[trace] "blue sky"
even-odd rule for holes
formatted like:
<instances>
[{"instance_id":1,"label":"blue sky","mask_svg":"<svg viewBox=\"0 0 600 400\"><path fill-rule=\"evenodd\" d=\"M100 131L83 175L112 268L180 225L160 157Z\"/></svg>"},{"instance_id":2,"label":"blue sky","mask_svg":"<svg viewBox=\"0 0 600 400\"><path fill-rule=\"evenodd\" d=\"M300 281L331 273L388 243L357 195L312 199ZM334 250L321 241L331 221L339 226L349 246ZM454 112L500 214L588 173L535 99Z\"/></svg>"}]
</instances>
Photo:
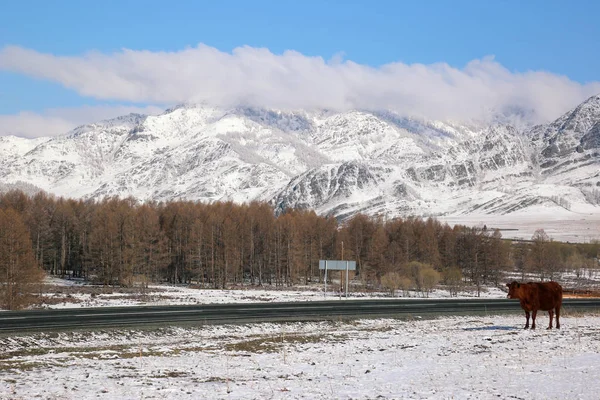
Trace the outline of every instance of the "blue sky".
<instances>
[{"instance_id":1,"label":"blue sky","mask_svg":"<svg viewBox=\"0 0 600 400\"><path fill-rule=\"evenodd\" d=\"M0 15L0 135L9 133L25 136L39 136L45 134L34 121L56 123L50 135L75 124L129 110L155 111L170 104L186 101L250 102L273 107L365 106L355 99L366 98L371 105L402 109L408 104L420 104L410 113L430 109L439 110L439 118L470 116L468 110L444 104L465 96L465 108L494 96L493 92L502 92L502 98L490 100L489 108L499 108L516 101L522 107L540 108L539 120L578 103L600 89L600 57L598 50L600 1L469 1L465 0L381 1L169 1L42 1L22 0L3 3ZM336 83L315 99L308 92L298 94L298 101L288 101L298 90L323 76ZM429 81L452 82L432 105L426 99L406 100L413 95L437 89ZM567 98L549 106L547 98L540 104L534 99L566 93ZM509 95L511 88L532 87L526 92ZM285 69L274 83L267 75ZM396 85L403 87L384 95L380 93ZM246 45L244 53L228 57ZM410 86L423 77L423 85ZM483 80L485 87L472 88ZM124 48L135 52L124 55ZM284 88L277 94L275 87Z\"/></svg>"}]
</instances>

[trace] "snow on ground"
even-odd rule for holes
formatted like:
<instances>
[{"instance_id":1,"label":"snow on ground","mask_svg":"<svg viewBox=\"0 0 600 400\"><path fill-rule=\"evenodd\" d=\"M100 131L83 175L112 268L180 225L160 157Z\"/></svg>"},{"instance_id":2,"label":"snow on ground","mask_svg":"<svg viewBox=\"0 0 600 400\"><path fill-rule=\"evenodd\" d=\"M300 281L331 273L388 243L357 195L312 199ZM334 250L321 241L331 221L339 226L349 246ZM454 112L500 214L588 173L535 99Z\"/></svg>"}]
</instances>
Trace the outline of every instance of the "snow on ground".
<instances>
[{"instance_id":1,"label":"snow on ground","mask_svg":"<svg viewBox=\"0 0 600 400\"><path fill-rule=\"evenodd\" d=\"M505 215L475 215L435 217L443 223L447 223L451 226L458 224L470 226L486 226L490 229L500 228L503 238L512 239L521 239L530 240L537 229L543 229L553 240L558 241L576 243L588 243L595 240L600 240L600 213L577 213L561 210L557 207L547 211L541 206L528 207L527 212L521 213L517 212Z\"/></svg>"},{"instance_id":2,"label":"snow on ground","mask_svg":"<svg viewBox=\"0 0 600 400\"><path fill-rule=\"evenodd\" d=\"M258 323L241 325L205 326L41 333L0 337L0 399L392 399L596 399L600 389L600 314L571 313L567 307L563 312L561 330L522 330L525 319L523 314L447 317L432 319L415 315L409 319L366 319L354 321L280 323ZM47 306L54 307L160 304L185 304L264 301L321 300L325 297L320 289L313 287L295 290L213 290L161 285L153 286L145 296L83 284L77 281L48 278L47 285L66 301ZM482 296L502 299L506 293L494 288L486 288ZM539 313L538 324L543 328L547 323L547 313ZM429 297L448 297L448 292L437 290ZM326 299L339 299L337 293L329 291ZM462 292L459 297L474 297L474 292ZM365 294L353 293L353 298L369 297ZM368 296L385 296L378 292Z\"/></svg>"},{"instance_id":3,"label":"snow on ground","mask_svg":"<svg viewBox=\"0 0 600 400\"><path fill-rule=\"evenodd\" d=\"M522 330L523 315L514 315L402 320L379 319L350 322L329 322L212 326L147 330L108 331L47 334L0 338L0 398L9 399L385 399L596 399L600 390L600 315L570 315L566 313L560 330ZM547 321L547 315L540 315L542 327Z\"/></svg>"},{"instance_id":4,"label":"snow on ground","mask_svg":"<svg viewBox=\"0 0 600 400\"><path fill-rule=\"evenodd\" d=\"M263 289L245 287L227 290L195 288L187 285L151 285L144 294L140 294L140 289L134 289L105 287L86 284L81 281L51 277L46 279L47 288L44 294L46 301L41 307L48 308L63 308L86 307L117 306L181 305L190 304L214 304L231 303L300 301L345 300L344 295L338 291L338 285L328 285L327 293L324 292L324 286L319 284L294 289L288 288L279 290L267 287ZM365 293L353 287L347 299L379 298L391 298L390 294L381 292ZM496 298L505 298L507 293L495 287L487 287L482 290L479 297ZM436 289L429 293L429 298L448 298L451 294L446 290ZM472 298L478 296L474 290L467 290L458 293L458 298ZM422 297L421 293L409 292L408 297ZM397 297L404 294L397 292Z\"/></svg>"}]
</instances>

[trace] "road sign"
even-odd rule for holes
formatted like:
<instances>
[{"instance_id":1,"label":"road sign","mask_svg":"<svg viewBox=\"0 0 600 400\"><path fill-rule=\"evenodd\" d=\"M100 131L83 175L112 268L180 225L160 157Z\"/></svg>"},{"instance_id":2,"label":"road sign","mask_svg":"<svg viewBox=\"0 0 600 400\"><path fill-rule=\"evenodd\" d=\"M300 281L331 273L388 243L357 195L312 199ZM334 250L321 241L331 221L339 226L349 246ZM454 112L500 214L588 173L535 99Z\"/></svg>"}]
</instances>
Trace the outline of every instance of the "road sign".
<instances>
[{"instance_id":1,"label":"road sign","mask_svg":"<svg viewBox=\"0 0 600 400\"><path fill-rule=\"evenodd\" d=\"M356 261L344 260L319 260L319 269L322 270L326 269L329 270L356 270Z\"/></svg>"},{"instance_id":2,"label":"road sign","mask_svg":"<svg viewBox=\"0 0 600 400\"><path fill-rule=\"evenodd\" d=\"M348 278L349 280L348 271L351 270L356 270L356 261L344 260L319 260L319 269L325 271L324 278L324 296L326 296L327 288L327 270L335 270L346 271L346 299L348 296Z\"/></svg>"}]
</instances>

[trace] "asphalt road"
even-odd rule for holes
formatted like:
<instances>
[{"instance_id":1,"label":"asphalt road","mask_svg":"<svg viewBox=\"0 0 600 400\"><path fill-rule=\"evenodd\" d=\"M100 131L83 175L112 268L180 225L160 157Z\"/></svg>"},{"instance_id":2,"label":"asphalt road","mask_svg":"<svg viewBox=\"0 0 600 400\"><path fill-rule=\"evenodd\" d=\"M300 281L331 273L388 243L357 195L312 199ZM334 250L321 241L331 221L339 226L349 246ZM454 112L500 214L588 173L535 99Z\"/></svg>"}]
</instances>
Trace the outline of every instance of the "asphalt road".
<instances>
[{"instance_id":1,"label":"asphalt road","mask_svg":"<svg viewBox=\"0 0 600 400\"><path fill-rule=\"evenodd\" d=\"M265 322L324 320L347 320L365 318L414 318L447 315L481 315L506 313L523 314L518 300L500 299L398 299L376 300L343 300L267 303L238 303L174 306L110 307L17 311L0 311L0 334L9 334L31 332L109 329L117 329L127 327L146 327ZM564 299L562 315L582 311L600 311L600 299ZM538 320L547 319L547 312L538 312Z\"/></svg>"}]
</instances>

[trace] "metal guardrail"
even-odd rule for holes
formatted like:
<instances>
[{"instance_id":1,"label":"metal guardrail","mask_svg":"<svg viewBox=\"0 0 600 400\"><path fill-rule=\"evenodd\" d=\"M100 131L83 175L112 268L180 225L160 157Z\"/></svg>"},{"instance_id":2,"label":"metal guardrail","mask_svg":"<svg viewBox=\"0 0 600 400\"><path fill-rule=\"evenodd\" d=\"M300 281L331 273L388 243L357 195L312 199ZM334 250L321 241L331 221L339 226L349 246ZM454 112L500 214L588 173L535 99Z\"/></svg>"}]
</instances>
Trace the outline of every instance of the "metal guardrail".
<instances>
[{"instance_id":1,"label":"metal guardrail","mask_svg":"<svg viewBox=\"0 0 600 400\"><path fill-rule=\"evenodd\" d=\"M0 334L6 334L37 331L48 331L87 330L129 327L147 327L171 325L192 325L290 321L357 319L366 318L413 318L419 316L472 315L510 313L522 313L518 300L500 299L397 299L375 300L345 300L266 303L242 303L166 306L118 307L79 308L52 310L7 311L0 313ZM600 311L600 299L563 299L563 316L573 311Z\"/></svg>"}]
</instances>

